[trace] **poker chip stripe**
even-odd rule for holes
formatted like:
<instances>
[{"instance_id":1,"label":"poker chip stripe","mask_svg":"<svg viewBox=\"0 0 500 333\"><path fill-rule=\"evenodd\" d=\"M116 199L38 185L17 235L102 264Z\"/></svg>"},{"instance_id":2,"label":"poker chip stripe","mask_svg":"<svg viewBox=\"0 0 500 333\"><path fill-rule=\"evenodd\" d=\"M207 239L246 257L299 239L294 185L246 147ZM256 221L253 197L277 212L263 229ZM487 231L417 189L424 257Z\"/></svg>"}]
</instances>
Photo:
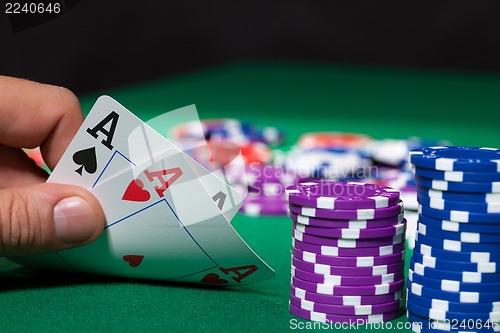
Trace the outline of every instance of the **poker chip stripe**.
<instances>
[{"instance_id":1,"label":"poker chip stripe","mask_svg":"<svg viewBox=\"0 0 500 333\"><path fill-rule=\"evenodd\" d=\"M411 312L426 318L437 320L456 320L460 321L465 320L477 320L495 322L495 323L500 321L500 312L484 313L463 313L459 312L443 311L438 309L430 308L423 307L412 302L408 300L407 303L407 309Z\"/></svg>"},{"instance_id":2,"label":"poker chip stripe","mask_svg":"<svg viewBox=\"0 0 500 333\"><path fill-rule=\"evenodd\" d=\"M334 275L363 277L364 276L377 276L395 273L402 273L404 270L404 262L402 261L396 263L384 265L361 267L356 267L334 266L307 262L294 257L292 257L292 265L302 270L313 273L327 275Z\"/></svg>"},{"instance_id":3,"label":"poker chip stripe","mask_svg":"<svg viewBox=\"0 0 500 333\"><path fill-rule=\"evenodd\" d=\"M294 204L307 207L313 207L321 209L338 210L365 209L375 209L389 207L398 204L399 200L399 192L389 187L379 185L354 182L322 182L318 183L312 182L290 186L286 190L287 201Z\"/></svg>"},{"instance_id":4,"label":"poker chip stripe","mask_svg":"<svg viewBox=\"0 0 500 333\"><path fill-rule=\"evenodd\" d=\"M290 203L289 207L291 211L297 214L313 217L339 219L350 220L355 219L359 220L372 219L381 219L396 216L402 213L403 209L402 201L396 205L385 208L373 209L362 209L340 210L339 209L333 210L315 208L296 205Z\"/></svg>"},{"instance_id":5,"label":"poker chip stripe","mask_svg":"<svg viewBox=\"0 0 500 333\"><path fill-rule=\"evenodd\" d=\"M331 295L352 296L372 296L393 293L403 288L404 284L404 279L391 283L378 285L366 286L342 286L323 284L315 283L302 280L296 277L292 277L292 284L297 287L306 290L321 294Z\"/></svg>"},{"instance_id":6,"label":"poker chip stripe","mask_svg":"<svg viewBox=\"0 0 500 333\"><path fill-rule=\"evenodd\" d=\"M291 284L290 287L290 293L298 298L310 301L326 304L349 306L356 306L371 305L382 304L400 300L403 296L403 289L399 290L395 292L381 295L367 296L350 296L328 295L316 293L299 288Z\"/></svg>"},{"instance_id":7,"label":"poker chip stripe","mask_svg":"<svg viewBox=\"0 0 500 333\"><path fill-rule=\"evenodd\" d=\"M410 162L416 166L434 170L449 171L486 172L500 172L500 152L498 149L488 148L464 147L428 147L426 148L412 150L410 153Z\"/></svg>"},{"instance_id":8,"label":"poker chip stripe","mask_svg":"<svg viewBox=\"0 0 500 333\"><path fill-rule=\"evenodd\" d=\"M457 261L476 263L483 262L487 263L490 262L500 263L500 253L490 252L457 252L445 250L426 245L419 242L415 240L415 247L417 252L421 254L439 259L449 260L450 257Z\"/></svg>"},{"instance_id":9,"label":"poker chip stripe","mask_svg":"<svg viewBox=\"0 0 500 333\"><path fill-rule=\"evenodd\" d=\"M473 243L469 243L453 240L437 238L431 237L427 235L424 235L417 231L415 239L421 243L421 244L450 251L461 252L461 251L468 252L493 252L497 253L500 252L500 243L483 243L479 244Z\"/></svg>"},{"instance_id":10,"label":"poker chip stripe","mask_svg":"<svg viewBox=\"0 0 500 333\"><path fill-rule=\"evenodd\" d=\"M417 185L432 189L444 191L462 192L471 193L500 193L500 182L450 182L442 180L432 179L427 178L419 176L415 176L415 181Z\"/></svg>"},{"instance_id":11,"label":"poker chip stripe","mask_svg":"<svg viewBox=\"0 0 500 333\"><path fill-rule=\"evenodd\" d=\"M433 218L437 219L448 220L457 222L462 223L489 223L496 224L500 223L500 213L480 213L464 211L452 210L444 210L436 209L425 206L419 205L418 210L419 214Z\"/></svg>"},{"instance_id":12,"label":"poker chip stripe","mask_svg":"<svg viewBox=\"0 0 500 333\"><path fill-rule=\"evenodd\" d=\"M297 307L290 303L289 305L290 311L295 316L309 320L321 322L338 323L338 322L354 324L359 324L382 322L393 320L399 317L403 314L403 310L401 309L391 312L380 314L371 315L363 316L342 316L327 314L316 312L304 310Z\"/></svg>"},{"instance_id":13,"label":"poker chip stripe","mask_svg":"<svg viewBox=\"0 0 500 333\"><path fill-rule=\"evenodd\" d=\"M357 267L375 266L382 265L392 264L405 259L405 251L391 255L374 257L366 256L368 257L338 257L326 256L300 250L296 248L292 248L292 253L295 257L299 259L307 262L338 266Z\"/></svg>"},{"instance_id":14,"label":"poker chip stripe","mask_svg":"<svg viewBox=\"0 0 500 333\"><path fill-rule=\"evenodd\" d=\"M353 239L337 238L329 238L320 236L310 235L293 228L292 233L293 237L297 240L312 244L348 248L353 248L376 247L397 244L405 240L405 234L403 233L393 236L378 238Z\"/></svg>"},{"instance_id":15,"label":"poker chip stripe","mask_svg":"<svg viewBox=\"0 0 500 333\"><path fill-rule=\"evenodd\" d=\"M292 293L290 296L290 302L298 308L310 311L336 315L355 316L359 316L379 314L396 311L396 310L400 309L404 299L397 300L389 303L385 303L374 305L363 305L349 306L325 304L316 302L313 302L296 297Z\"/></svg>"},{"instance_id":16,"label":"poker chip stripe","mask_svg":"<svg viewBox=\"0 0 500 333\"><path fill-rule=\"evenodd\" d=\"M401 234L405 233L406 229L406 219L403 223L392 227L379 228L373 229L335 229L307 226L294 222L293 227L294 229L306 234L329 238L359 239L370 238L378 238L395 236Z\"/></svg>"},{"instance_id":17,"label":"poker chip stripe","mask_svg":"<svg viewBox=\"0 0 500 333\"><path fill-rule=\"evenodd\" d=\"M354 248L356 249L334 247L328 246L311 244L299 241L292 237L292 245L297 249L322 255L329 256L353 257L368 256L372 256L376 257L389 255L398 253L406 249L406 242L402 242L398 244L393 245L370 248Z\"/></svg>"},{"instance_id":18,"label":"poker chip stripe","mask_svg":"<svg viewBox=\"0 0 500 333\"><path fill-rule=\"evenodd\" d=\"M410 260L410 269L419 274L419 275L431 277L437 279L442 279L444 276L448 279L462 282L475 283L489 282L493 282L500 283L500 274L496 273L483 273L463 271L464 272L459 271L443 270L425 266L419 263L416 263L412 257Z\"/></svg>"},{"instance_id":19,"label":"poker chip stripe","mask_svg":"<svg viewBox=\"0 0 500 333\"><path fill-rule=\"evenodd\" d=\"M419 263L425 266L439 269L444 270L448 270L461 272L463 271L483 273L500 273L500 267L495 263L472 263L456 261L452 261L434 258L429 256L425 256L419 253L414 249L413 254L413 258L415 263Z\"/></svg>"},{"instance_id":20,"label":"poker chip stripe","mask_svg":"<svg viewBox=\"0 0 500 333\"><path fill-rule=\"evenodd\" d=\"M453 292L443 291L436 289L430 288L416 283L412 283L408 278L406 281L408 290L413 293L420 296L430 298L436 298L449 301L463 303L484 303L497 302L500 297L500 293L495 292L493 293L462 292Z\"/></svg>"},{"instance_id":21,"label":"poker chip stripe","mask_svg":"<svg viewBox=\"0 0 500 333\"><path fill-rule=\"evenodd\" d=\"M479 283L465 283L457 281L451 280L446 279L446 276L440 279L436 279L429 277L424 276L414 273L414 271L410 269L408 275L409 280L416 283L435 289L446 291L455 292L500 292L500 284L495 282L485 283L487 282Z\"/></svg>"},{"instance_id":22,"label":"poker chip stripe","mask_svg":"<svg viewBox=\"0 0 500 333\"><path fill-rule=\"evenodd\" d=\"M422 223L418 223L417 230L420 234L425 235L431 235L435 238L440 238L448 240L454 240L466 243L478 244L481 243L500 243L500 234L474 233L476 232L464 232L444 231L440 229L431 227L426 225Z\"/></svg>"},{"instance_id":23,"label":"poker chip stripe","mask_svg":"<svg viewBox=\"0 0 500 333\"><path fill-rule=\"evenodd\" d=\"M426 178L430 179L443 180L450 182L485 182L500 181L500 172L474 172L452 171L442 171L423 168L417 167L413 167L412 170L416 175Z\"/></svg>"},{"instance_id":24,"label":"poker chip stripe","mask_svg":"<svg viewBox=\"0 0 500 333\"><path fill-rule=\"evenodd\" d=\"M427 206L434 209L447 210L457 210L474 212L481 213L500 213L500 202L496 203L482 203L468 202L447 200L427 197L427 196L421 194L417 194L417 201L422 205Z\"/></svg>"},{"instance_id":25,"label":"poker chip stripe","mask_svg":"<svg viewBox=\"0 0 500 333\"><path fill-rule=\"evenodd\" d=\"M432 308L444 311L459 312L481 313L498 312L500 311L500 302L482 303L477 303L471 304L465 303L453 302L437 299L433 299L420 296L414 294L410 291L407 290L407 294L408 300L415 304L428 308Z\"/></svg>"},{"instance_id":26,"label":"poker chip stripe","mask_svg":"<svg viewBox=\"0 0 500 333\"><path fill-rule=\"evenodd\" d=\"M366 220L339 220L316 218L302 215L291 212L289 217L294 221L304 225L328 228L341 229L373 229L392 226L402 223L404 219L404 214L400 214L396 216L384 219Z\"/></svg>"},{"instance_id":27,"label":"poker chip stripe","mask_svg":"<svg viewBox=\"0 0 500 333\"><path fill-rule=\"evenodd\" d=\"M439 228L442 230L460 232L480 232L500 233L500 224L485 224L475 223L471 224L439 219L436 219L422 215L419 215L418 222L432 227Z\"/></svg>"},{"instance_id":28,"label":"poker chip stripe","mask_svg":"<svg viewBox=\"0 0 500 333\"><path fill-rule=\"evenodd\" d=\"M302 280L315 283L326 284L349 286L362 286L384 284L392 283L400 280L405 278L403 272L374 276L369 276L363 277L357 276L355 277L335 275L329 275L312 273L299 269L292 265L291 271L292 275Z\"/></svg>"}]
</instances>

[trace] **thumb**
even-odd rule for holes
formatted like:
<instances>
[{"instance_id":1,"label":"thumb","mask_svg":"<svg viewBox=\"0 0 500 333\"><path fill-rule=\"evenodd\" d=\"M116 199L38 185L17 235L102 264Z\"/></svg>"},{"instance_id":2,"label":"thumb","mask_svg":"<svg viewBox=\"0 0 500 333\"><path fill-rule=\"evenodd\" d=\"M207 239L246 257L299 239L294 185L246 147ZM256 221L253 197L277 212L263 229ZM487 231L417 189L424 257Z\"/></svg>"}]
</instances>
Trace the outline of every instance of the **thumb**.
<instances>
[{"instance_id":1,"label":"thumb","mask_svg":"<svg viewBox=\"0 0 500 333\"><path fill-rule=\"evenodd\" d=\"M88 191L80 187L69 185L47 183L21 188L12 188L0 190L0 256L9 256L32 255L68 249L86 244L96 239L102 232L104 225L104 214L97 199Z\"/></svg>"}]
</instances>

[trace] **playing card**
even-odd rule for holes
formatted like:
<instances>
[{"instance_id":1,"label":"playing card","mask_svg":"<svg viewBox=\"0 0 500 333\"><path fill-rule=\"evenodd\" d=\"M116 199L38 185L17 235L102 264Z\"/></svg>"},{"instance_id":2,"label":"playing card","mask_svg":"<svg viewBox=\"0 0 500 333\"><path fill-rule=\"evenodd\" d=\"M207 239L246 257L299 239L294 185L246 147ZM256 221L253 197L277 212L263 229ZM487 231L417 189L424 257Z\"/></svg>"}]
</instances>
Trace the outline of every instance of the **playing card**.
<instances>
[{"instance_id":1,"label":"playing card","mask_svg":"<svg viewBox=\"0 0 500 333\"><path fill-rule=\"evenodd\" d=\"M101 96L97 101L78 132L49 178L47 182L65 183L77 185L89 189L102 183L123 171L130 170L130 167L152 160L156 156L164 152L174 150L181 152L176 146L156 132L125 108L109 96ZM198 174L205 189L218 204L226 219L230 221L241 205L243 200L240 194L233 188L198 163L192 160L191 165L194 171Z\"/></svg>"}]
</instances>

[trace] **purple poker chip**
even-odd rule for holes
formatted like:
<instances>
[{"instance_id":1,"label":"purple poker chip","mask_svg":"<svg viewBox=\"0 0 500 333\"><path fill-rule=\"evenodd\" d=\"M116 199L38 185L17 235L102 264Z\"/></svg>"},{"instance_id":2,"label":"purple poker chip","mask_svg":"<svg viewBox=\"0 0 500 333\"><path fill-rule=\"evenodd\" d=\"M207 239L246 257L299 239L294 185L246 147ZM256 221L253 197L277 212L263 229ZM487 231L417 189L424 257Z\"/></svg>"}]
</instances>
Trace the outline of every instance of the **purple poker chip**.
<instances>
[{"instance_id":1,"label":"purple poker chip","mask_svg":"<svg viewBox=\"0 0 500 333\"><path fill-rule=\"evenodd\" d=\"M249 192L242 205L240 209L240 212L246 215L253 216L271 215L272 216L285 216L289 214L287 203L283 195L279 196L268 196L261 193L255 193Z\"/></svg>"},{"instance_id":2,"label":"purple poker chip","mask_svg":"<svg viewBox=\"0 0 500 333\"><path fill-rule=\"evenodd\" d=\"M374 209L388 207L395 205L399 202L399 192L392 188L379 185L354 182L309 182L291 186L286 189L287 199L290 203L303 206L334 210L341 209Z\"/></svg>"},{"instance_id":3,"label":"purple poker chip","mask_svg":"<svg viewBox=\"0 0 500 333\"><path fill-rule=\"evenodd\" d=\"M292 256L292 265L304 271L317 274L330 275L334 275L350 277L364 277L385 275L394 273L399 274L404 274L404 261L391 264L365 267L353 267L333 266L329 265L312 263L304 261Z\"/></svg>"},{"instance_id":4,"label":"purple poker chip","mask_svg":"<svg viewBox=\"0 0 500 333\"><path fill-rule=\"evenodd\" d=\"M390 245L378 247L360 248L345 248L311 244L297 240L294 238L292 238L292 245L296 248L305 251L322 255L329 256L355 257L368 256L384 256L393 254L398 253L406 249L406 242L404 241L400 243L394 245Z\"/></svg>"},{"instance_id":5,"label":"purple poker chip","mask_svg":"<svg viewBox=\"0 0 500 333\"><path fill-rule=\"evenodd\" d=\"M331 238L319 236L311 235L302 232L294 228L292 231L293 238L300 241L312 244L348 248L354 248L377 247L389 245L394 245L405 241L405 233L403 233L393 236L377 238L355 239Z\"/></svg>"},{"instance_id":6,"label":"purple poker chip","mask_svg":"<svg viewBox=\"0 0 500 333\"><path fill-rule=\"evenodd\" d=\"M405 280L403 279L392 283L367 286L342 286L309 282L292 276L292 284L297 287L306 290L321 294L347 296L366 296L370 295L372 296L393 293L403 288Z\"/></svg>"},{"instance_id":7,"label":"purple poker chip","mask_svg":"<svg viewBox=\"0 0 500 333\"><path fill-rule=\"evenodd\" d=\"M327 275L313 273L301 270L292 265L291 271L292 275L302 280L311 282L315 283L339 285L348 286L365 286L372 285L385 284L392 283L404 279L404 274L402 271L398 273L393 273L384 275L372 276L366 276L362 277L358 276L353 277L351 276Z\"/></svg>"},{"instance_id":8,"label":"purple poker chip","mask_svg":"<svg viewBox=\"0 0 500 333\"><path fill-rule=\"evenodd\" d=\"M382 295L368 296L348 296L328 295L316 293L299 288L291 284L290 287L290 294L298 298L314 302L328 304L350 306L383 304L399 300L403 297L403 289L398 290L395 292Z\"/></svg>"},{"instance_id":9,"label":"purple poker chip","mask_svg":"<svg viewBox=\"0 0 500 333\"><path fill-rule=\"evenodd\" d=\"M306 234L329 238L357 239L372 238L388 237L397 235L405 233L406 229L406 219L402 223L394 226L382 228L370 229L336 229L315 227L309 226L305 226L296 222L293 222L293 227L294 229Z\"/></svg>"},{"instance_id":10,"label":"purple poker chip","mask_svg":"<svg viewBox=\"0 0 500 333\"><path fill-rule=\"evenodd\" d=\"M292 212L298 214L313 217L342 220L351 220L355 219L360 220L366 220L387 218L399 215L403 212L403 204L401 201L397 204L386 208L370 209L360 209L342 210L338 209L332 210L307 207L291 204L289 205Z\"/></svg>"},{"instance_id":11,"label":"purple poker chip","mask_svg":"<svg viewBox=\"0 0 500 333\"><path fill-rule=\"evenodd\" d=\"M358 316L387 313L400 309L404 304L404 300L402 299L391 302L374 305L352 306L335 305L319 303L306 300L296 297L290 294L290 302L298 308L310 311L337 315Z\"/></svg>"},{"instance_id":12,"label":"purple poker chip","mask_svg":"<svg viewBox=\"0 0 500 333\"><path fill-rule=\"evenodd\" d=\"M311 217L293 213L290 213L290 218L294 221L306 225L314 226L319 227L330 228L363 229L370 229L391 226L398 224L403 222L404 218L404 214L400 214L396 216L383 219L369 220L340 220L326 219Z\"/></svg>"},{"instance_id":13,"label":"purple poker chip","mask_svg":"<svg viewBox=\"0 0 500 333\"><path fill-rule=\"evenodd\" d=\"M336 266L357 267L362 267L384 265L390 264L405 260L405 251L390 255L372 257L374 256L358 257L340 257L326 256L300 250L294 247L293 246L292 251L293 256L303 261L320 264Z\"/></svg>"}]
</instances>

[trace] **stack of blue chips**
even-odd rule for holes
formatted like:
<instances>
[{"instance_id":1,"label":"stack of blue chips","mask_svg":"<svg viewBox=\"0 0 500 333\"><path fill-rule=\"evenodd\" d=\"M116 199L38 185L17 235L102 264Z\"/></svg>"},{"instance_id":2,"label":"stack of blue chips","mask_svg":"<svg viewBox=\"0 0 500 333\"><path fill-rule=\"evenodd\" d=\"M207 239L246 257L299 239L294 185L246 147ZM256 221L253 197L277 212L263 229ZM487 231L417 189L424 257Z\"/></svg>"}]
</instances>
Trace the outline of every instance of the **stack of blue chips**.
<instances>
[{"instance_id":1,"label":"stack of blue chips","mask_svg":"<svg viewBox=\"0 0 500 333\"><path fill-rule=\"evenodd\" d=\"M410 153L417 186L419 208L419 217L415 245L407 281L407 313L415 332L435 332L452 331L475 332L491 332L500 331L500 150L488 148L460 147L430 147L414 150Z\"/></svg>"}]
</instances>

